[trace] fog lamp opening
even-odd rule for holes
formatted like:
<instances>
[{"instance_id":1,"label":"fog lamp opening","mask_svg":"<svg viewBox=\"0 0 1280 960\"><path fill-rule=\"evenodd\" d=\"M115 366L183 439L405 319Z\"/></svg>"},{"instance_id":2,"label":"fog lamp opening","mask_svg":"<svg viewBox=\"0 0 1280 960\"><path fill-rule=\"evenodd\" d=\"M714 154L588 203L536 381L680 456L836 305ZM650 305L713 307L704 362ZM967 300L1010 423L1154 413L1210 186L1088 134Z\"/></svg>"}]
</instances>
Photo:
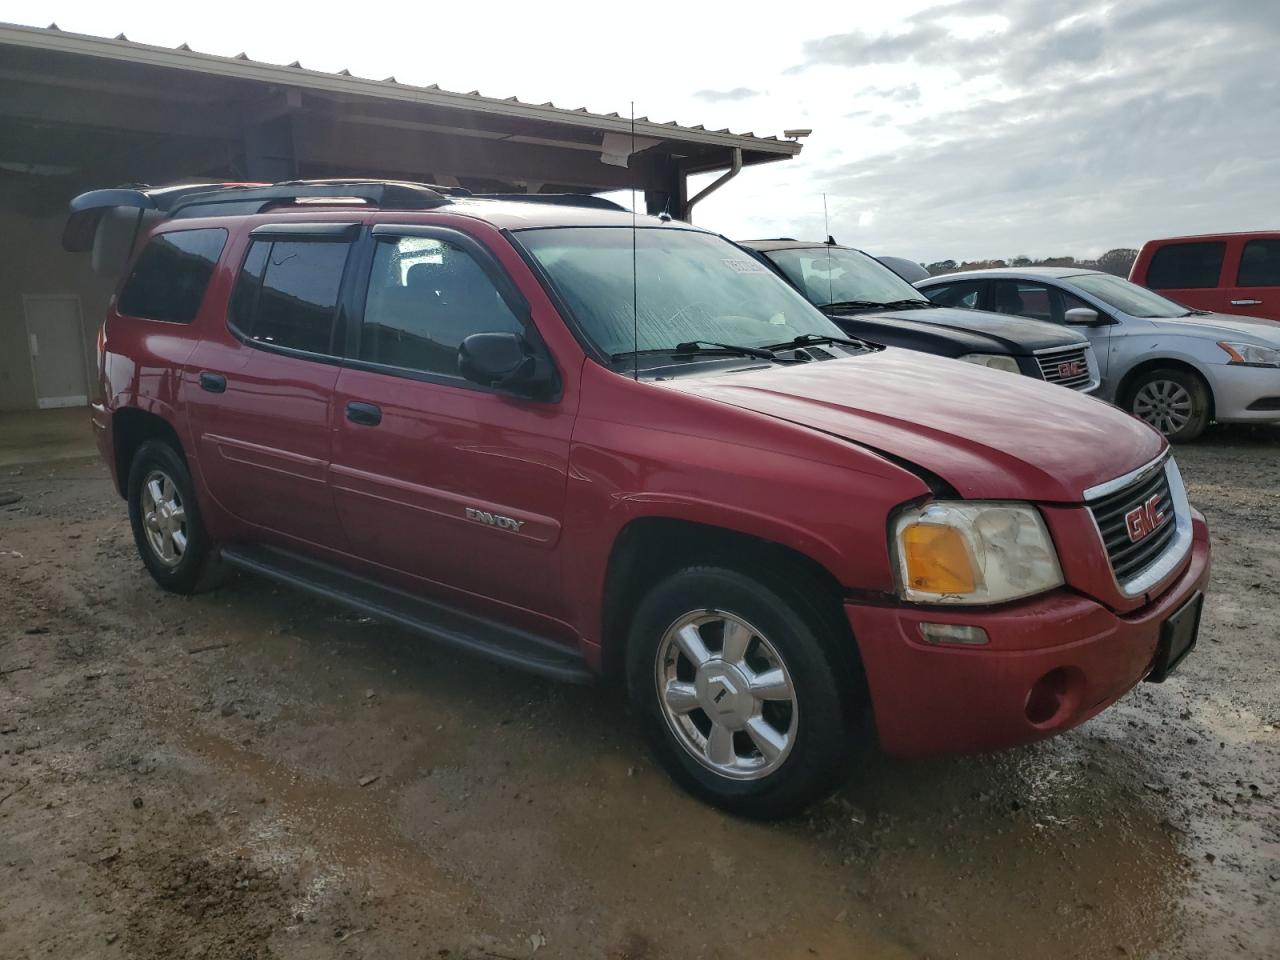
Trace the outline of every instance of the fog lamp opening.
<instances>
[{"instance_id":1,"label":"fog lamp opening","mask_svg":"<svg viewBox=\"0 0 1280 960\"><path fill-rule=\"evenodd\" d=\"M1040 677L1030 688L1025 705L1025 715L1032 725L1041 728L1050 728L1060 725L1073 713L1080 699L1084 678L1076 669L1059 667Z\"/></svg>"}]
</instances>

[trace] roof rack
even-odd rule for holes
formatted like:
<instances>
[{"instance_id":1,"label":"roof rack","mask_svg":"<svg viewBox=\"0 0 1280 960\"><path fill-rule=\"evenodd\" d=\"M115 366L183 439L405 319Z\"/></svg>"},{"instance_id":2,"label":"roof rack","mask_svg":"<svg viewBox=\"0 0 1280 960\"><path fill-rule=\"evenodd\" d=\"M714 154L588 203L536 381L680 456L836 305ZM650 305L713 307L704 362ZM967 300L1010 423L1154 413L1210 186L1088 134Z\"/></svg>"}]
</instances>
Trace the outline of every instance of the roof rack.
<instances>
[{"instance_id":1,"label":"roof rack","mask_svg":"<svg viewBox=\"0 0 1280 960\"><path fill-rule=\"evenodd\" d=\"M470 199L475 199L556 205L627 212L625 207L606 198L590 194L535 194L494 193L490 194L472 194Z\"/></svg>"},{"instance_id":2,"label":"roof rack","mask_svg":"<svg viewBox=\"0 0 1280 960\"><path fill-rule=\"evenodd\" d=\"M70 202L71 213L64 229L63 246L67 251L80 252L91 250L99 223L108 211L123 208L137 210L139 219L150 213L151 219L243 215L261 212L273 206L332 200L350 200L380 208L420 210L429 209L450 203L449 196L465 196L469 193L462 189L407 182L354 180L302 180L277 183L200 183L156 188L141 184L85 192Z\"/></svg>"},{"instance_id":3,"label":"roof rack","mask_svg":"<svg viewBox=\"0 0 1280 960\"><path fill-rule=\"evenodd\" d=\"M92 251L100 222L110 212L128 216L136 231L144 222L168 218L250 215L278 206L331 202L351 202L381 209L428 210L465 198L623 210L621 206L605 198L587 194L473 194L464 188L403 181L364 179L290 180L273 184L248 182L200 183L161 187L138 184L90 191L76 196L70 203L70 215L65 226L62 240L64 249L73 252Z\"/></svg>"}]
</instances>

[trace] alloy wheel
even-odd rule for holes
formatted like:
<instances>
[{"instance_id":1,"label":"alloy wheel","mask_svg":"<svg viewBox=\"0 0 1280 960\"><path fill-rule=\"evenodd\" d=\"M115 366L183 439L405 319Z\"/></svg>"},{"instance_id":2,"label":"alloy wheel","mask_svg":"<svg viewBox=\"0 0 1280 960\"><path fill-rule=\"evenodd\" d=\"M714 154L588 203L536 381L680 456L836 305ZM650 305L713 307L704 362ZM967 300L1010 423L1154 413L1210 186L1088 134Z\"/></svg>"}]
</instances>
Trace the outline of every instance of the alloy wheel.
<instances>
[{"instance_id":1,"label":"alloy wheel","mask_svg":"<svg viewBox=\"0 0 1280 960\"><path fill-rule=\"evenodd\" d=\"M176 567L181 561L186 551L188 540L187 518L180 492L171 478L161 470L152 470L143 482L140 501L144 529L148 544L156 558L167 567Z\"/></svg>"},{"instance_id":2,"label":"alloy wheel","mask_svg":"<svg viewBox=\"0 0 1280 960\"><path fill-rule=\"evenodd\" d=\"M723 611L703 610L684 614L667 629L658 647L655 678L658 700L665 719L680 745L698 762L721 776L737 780L755 780L769 775L783 765L796 740L798 717L797 697L791 675L771 641L740 617Z\"/></svg>"},{"instance_id":3,"label":"alloy wheel","mask_svg":"<svg viewBox=\"0 0 1280 960\"><path fill-rule=\"evenodd\" d=\"M1169 437L1186 427L1194 413L1192 397L1187 389L1175 381L1162 379L1147 382L1134 394L1133 413Z\"/></svg>"}]
</instances>

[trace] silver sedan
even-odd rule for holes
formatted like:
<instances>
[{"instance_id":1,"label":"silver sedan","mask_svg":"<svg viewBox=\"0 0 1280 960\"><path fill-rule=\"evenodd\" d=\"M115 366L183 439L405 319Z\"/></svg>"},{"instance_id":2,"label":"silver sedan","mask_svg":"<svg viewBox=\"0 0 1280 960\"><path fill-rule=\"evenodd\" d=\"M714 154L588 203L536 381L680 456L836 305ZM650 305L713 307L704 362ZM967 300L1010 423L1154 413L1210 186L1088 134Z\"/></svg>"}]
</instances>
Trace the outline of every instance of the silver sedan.
<instances>
[{"instance_id":1,"label":"silver sedan","mask_svg":"<svg viewBox=\"0 0 1280 960\"><path fill-rule=\"evenodd\" d=\"M1041 267L979 270L936 276L915 284L935 303L1032 317L1082 328L1093 345L1103 380L1096 396L1113 402L1153 425L1174 442L1194 441L1211 422L1280 422L1280 322L1192 310L1122 278L1089 269Z\"/></svg>"}]
</instances>

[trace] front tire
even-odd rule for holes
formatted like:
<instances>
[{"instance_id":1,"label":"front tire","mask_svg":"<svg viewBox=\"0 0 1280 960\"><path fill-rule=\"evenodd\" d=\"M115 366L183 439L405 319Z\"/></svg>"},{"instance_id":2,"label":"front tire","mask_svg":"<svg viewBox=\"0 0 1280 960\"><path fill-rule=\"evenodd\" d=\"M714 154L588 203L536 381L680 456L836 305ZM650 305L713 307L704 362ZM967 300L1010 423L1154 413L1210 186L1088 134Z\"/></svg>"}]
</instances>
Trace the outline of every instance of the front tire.
<instances>
[{"instance_id":1,"label":"front tire","mask_svg":"<svg viewBox=\"0 0 1280 960\"><path fill-rule=\"evenodd\" d=\"M156 582L165 590L188 595L209 585L214 574L216 562L212 545L201 519L190 474L183 458L168 443L153 440L143 443L132 460L127 483L129 514L135 541L140 557Z\"/></svg>"},{"instance_id":2,"label":"front tire","mask_svg":"<svg viewBox=\"0 0 1280 960\"><path fill-rule=\"evenodd\" d=\"M1201 436L1210 422L1211 397L1207 386L1199 376L1186 370L1174 368L1163 368L1146 372L1132 385L1128 393L1126 406L1130 412L1158 430L1172 443L1192 442Z\"/></svg>"},{"instance_id":3,"label":"front tire","mask_svg":"<svg viewBox=\"0 0 1280 960\"><path fill-rule=\"evenodd\" d=\"M633 620L628 649L628 684L658 759L677 783L702 800L741 816L771 819L792 815L830 791L845 771L851 743L849 719L858 686L854 681L852 638L839 630L805 591L783 583L778 590L732 569L706 566L683 569L656 585L640 604Z\"/></svg>"}]
</instances>

